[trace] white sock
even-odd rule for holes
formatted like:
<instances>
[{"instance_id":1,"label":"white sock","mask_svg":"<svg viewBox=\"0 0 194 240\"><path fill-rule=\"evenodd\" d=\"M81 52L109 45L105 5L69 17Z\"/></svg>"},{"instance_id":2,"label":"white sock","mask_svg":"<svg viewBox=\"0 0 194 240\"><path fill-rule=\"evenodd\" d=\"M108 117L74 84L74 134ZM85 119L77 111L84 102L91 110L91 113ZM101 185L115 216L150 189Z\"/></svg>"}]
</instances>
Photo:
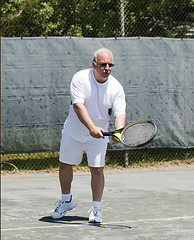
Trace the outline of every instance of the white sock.
<instances>
[{"instance_id":1,"label":"white sock","mask_svg":"<svg viewBox=\"0 0 194 240\"><path fill-rule=\"evenodd\" d=\"M62 202L65 202L68 201L66 202L70 201L71 197L71 193L67 194L62 194Z\"/></svg>"},{"instance_id":2,"label":"white sock","mask_svg":"<svg viewBox=\"0 0 194 240\"><path fill-rule=\"evenodd\" d=\"M92 203L92 207L96 208L101 209L101 202L97 201L93 201Z\"/></svg>"}]
</instances>

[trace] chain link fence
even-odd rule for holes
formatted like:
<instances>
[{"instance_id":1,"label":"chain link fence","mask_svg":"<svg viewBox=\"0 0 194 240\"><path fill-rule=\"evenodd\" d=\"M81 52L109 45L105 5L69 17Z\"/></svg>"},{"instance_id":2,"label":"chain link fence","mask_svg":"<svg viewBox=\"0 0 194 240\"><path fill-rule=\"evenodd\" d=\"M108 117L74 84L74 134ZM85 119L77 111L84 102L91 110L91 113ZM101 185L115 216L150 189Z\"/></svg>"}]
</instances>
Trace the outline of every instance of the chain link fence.
<instances>
[{"instance_id":1,"label":"chain link fence","mask_svg":"<svg viewBox=\"0 0 194 240\"><path fill-rule=\"evenodd\" d=\"M194 0L165 0L161 1L157 0L98 0L99 1L83 0L10 0L1 2L1 36L6 37L22 37L63 36L86 37L90 38L129 37L156 37L179 38L194 38ZM183 161L189 163L194 163L194 149L150 149L128 150L108 150L106 158L106 165L129 167L130 166L137 166L141 167L143 164L159 162L162 164L170 160L175 162ZM6 171L35 170L55 169L59 166L58 158L59 152L43 152L45 153L1 154L1 170ZM87 165L86 156L84 155L82 163L80 167Z\"/></svg>"},{"instance_id":2,"label":"chain link fence","mask_svg":"<svg viewBox=\"0 0 194 240\"><path fill-rule=\"evenodd\" d=\"M106 166L115 168L124 167L126 168L131 167L139 168L143 167L159 165L164 166L168 166L169 162L174 165L178 165L182 163L190 164L194 164L194 149L142 149L138 150L109 150L107 153L105 161L106 161ZM22 171L29 171L31 170L36 171L45 170L50 171L54 171L58 170L59 164L59 152L43 152L41 153L36 153L14 154L7 154L1 155L1 170L5 172L13 171L17 172ZM84 153L81 165L74 166L74 170L81 170L88 171L88 168L84 168L87 166L87 157Z\"/></svg>"},{"instance_id":3,"label":"chain link fence","mask_svg":"<svg viewBox=\"0 0 194 240\"><path fill-rule=\"evenodd\" d=\"M125 37L142 36L147 37L194 38L194 0L135 0L98 0L93 1L89 0L28 0L10 0L8 1L2 1L2 13L1 20L2 22L1 33L3 37L29 37L52 36L67 36L100 38L115 37Z\"/></svg>"}]
</instances>

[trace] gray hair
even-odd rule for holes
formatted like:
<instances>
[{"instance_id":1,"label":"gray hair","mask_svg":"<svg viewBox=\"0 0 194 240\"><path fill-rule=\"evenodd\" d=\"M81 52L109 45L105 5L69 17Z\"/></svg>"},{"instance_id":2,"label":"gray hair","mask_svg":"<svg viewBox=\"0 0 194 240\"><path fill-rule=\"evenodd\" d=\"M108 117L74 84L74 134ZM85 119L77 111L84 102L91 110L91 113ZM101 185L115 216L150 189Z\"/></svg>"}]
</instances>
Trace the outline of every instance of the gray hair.
<instances>
[{"instance_id":1,"label":"gray hair","mask_svg":"<svg viewBox=\"0 0 194 240\"><path fill-rule=\"evenodd\" d=\"M97 62L97 58L100 54L105 53L109 54L112 58L113 61L113 55L111 51L105 48L100 48L102 49L98 49L98 50L94 52L93 57L93 62Z\"/></svg>"}]
</instances>

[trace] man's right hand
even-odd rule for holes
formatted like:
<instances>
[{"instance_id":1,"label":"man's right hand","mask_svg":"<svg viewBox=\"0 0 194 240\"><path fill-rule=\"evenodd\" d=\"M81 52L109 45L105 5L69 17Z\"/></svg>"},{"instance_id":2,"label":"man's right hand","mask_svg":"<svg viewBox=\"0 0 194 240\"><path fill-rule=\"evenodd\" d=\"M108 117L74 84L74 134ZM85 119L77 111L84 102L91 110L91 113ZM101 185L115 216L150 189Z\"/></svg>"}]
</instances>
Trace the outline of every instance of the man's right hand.
<instances>
[{"instance_id":1,"label":"man's right hand","mask_svg":"<svg viewBox=\"0 0 194 240\"><path fill-rule=\"evenodd\" d=\"M92 137L100 139L100 138L104 138L103 134L101 134L105 131L100 127L95 126L90 129L90 134Z\"/></svg>"}]
</instances>

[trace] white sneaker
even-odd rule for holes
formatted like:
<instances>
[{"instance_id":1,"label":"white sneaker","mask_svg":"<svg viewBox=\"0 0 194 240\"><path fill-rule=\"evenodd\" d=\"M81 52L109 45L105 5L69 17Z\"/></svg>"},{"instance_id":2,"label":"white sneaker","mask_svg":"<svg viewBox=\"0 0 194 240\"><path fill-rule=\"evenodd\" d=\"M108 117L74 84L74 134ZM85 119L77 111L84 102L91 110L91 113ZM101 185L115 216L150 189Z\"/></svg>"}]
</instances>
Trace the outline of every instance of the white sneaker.
<instances>
[{"instance_id":1,"label":"white sneaker","mask_svg":"<svg viewBox=\"0 0 194 240\"><path fill-rule=\"evenodd\" d=\"M51 215L51 217L55 219L59 219L63 217L66 213L68 211L73 209L76 205L76 204L72 198L72 195L70 201L63 202L60 200L58 205L54 211Z\"/></svg>"},{"instance_id":2,"label":"white sneaker","mask_svg":"<svg viewBox=\"0 0 194 240\"><path fill-rule=\"evenodd\" d=\"M93 207L89 210L90 215L89 218L89 223L101 223L102 221L102 219L101 210L97 208Z\"/></svg>"}]
</instances>

